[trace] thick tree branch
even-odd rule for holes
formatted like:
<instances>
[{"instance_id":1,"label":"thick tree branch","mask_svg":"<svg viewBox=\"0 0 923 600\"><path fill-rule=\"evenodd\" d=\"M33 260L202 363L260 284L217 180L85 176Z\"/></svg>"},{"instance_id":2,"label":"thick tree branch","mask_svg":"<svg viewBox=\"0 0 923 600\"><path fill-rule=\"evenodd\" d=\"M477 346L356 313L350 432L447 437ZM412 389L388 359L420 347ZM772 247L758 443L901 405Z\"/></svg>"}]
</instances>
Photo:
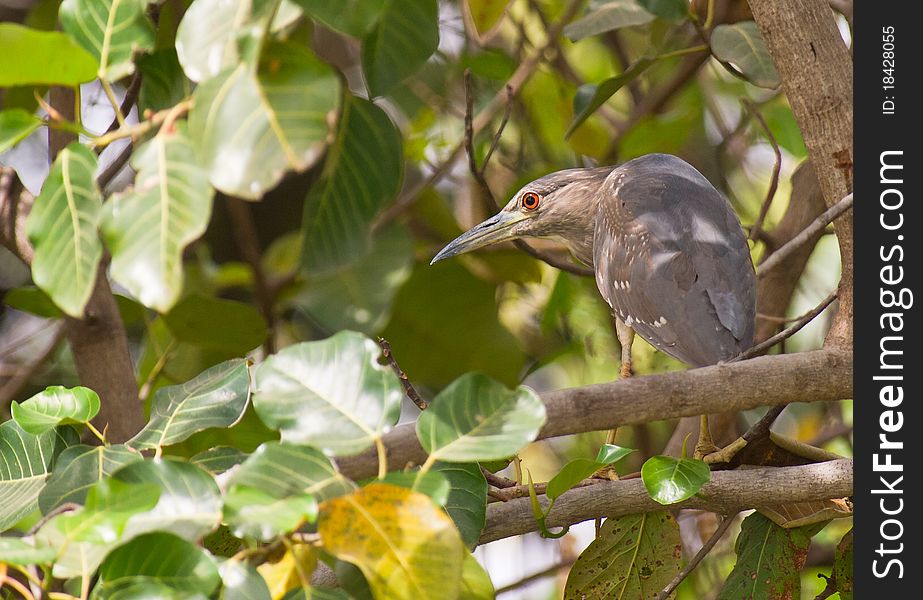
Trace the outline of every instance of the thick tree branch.
<instances>
[{"instance_id":1,"label":"thick tree branch","mask_svg":"<svg viewBox=\"0 0 923 600\"><path fill-rule=\"evenodd\" d=\"M795 467L763 468L713 472L710 481L702 487L699 496L670 506L671 509L692 508L727 514L765 505L767 498L784 503L847 497L853 494L853 462L850 458ZM600 517L615 517L665 509L651 498L640 479L601 482L596 485L572 489L557 499L545 522L549 528L566 526ZM486 525L479 542L484 543L539 530L533 515L528 497L488 506ZM547 499L541 495L539 502L547 508Z\"/></svg>"},{"instance_id":2,"label":"thick tree branch","mask_svg":"<svg viewBox=\"0 0 923 600\"><path fill-rule=\"evenodd\" d=\"M539 435L540 439L715 412L734 411L799 402L831 401L852 398L852 353L833 349L819 351L761 357L740 362L656 375L630 378L613 382L550 392L541 395L547 411L547 422ZM384 437L388 463L397 469L411 463L420 464L427 458L416 437L413 423L397 427ZM349 477L357 480L377 474L378 460L374 450L356 456L337 459L340 469Z\"/></svg>"}]
</instances>

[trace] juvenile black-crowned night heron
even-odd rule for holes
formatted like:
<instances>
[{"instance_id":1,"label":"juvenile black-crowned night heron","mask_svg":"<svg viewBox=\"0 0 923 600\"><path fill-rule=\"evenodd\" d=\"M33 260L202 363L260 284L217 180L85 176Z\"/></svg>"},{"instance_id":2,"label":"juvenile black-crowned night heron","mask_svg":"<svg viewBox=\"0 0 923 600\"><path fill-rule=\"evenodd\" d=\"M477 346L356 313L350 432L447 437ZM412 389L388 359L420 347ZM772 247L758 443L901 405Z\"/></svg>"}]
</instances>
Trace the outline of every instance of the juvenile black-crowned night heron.
<instances>
[{"instance_id":1,"label":"juvenile black-crowned night heron","mask_svg":"<svg viewBox=\"0 0 923 600\"><path fill-rule=\"evenodd\" d=\"M525 185L499 213L462 234L435 255L434 262L495 243L526 237L549 238L563 243L578 260L593 267L598 290L614 312L618 337L622 346L622 376L631 373L631 343L635 332L661 351L693 367L711 365L731 358L752 346L755 320L755 275L746 238L739 221L726 199L693 167L674 155L650 154L617 166L563 170L545 176ZM714 450L704 416L697 455Z\"/></svg>"}]
</instances>

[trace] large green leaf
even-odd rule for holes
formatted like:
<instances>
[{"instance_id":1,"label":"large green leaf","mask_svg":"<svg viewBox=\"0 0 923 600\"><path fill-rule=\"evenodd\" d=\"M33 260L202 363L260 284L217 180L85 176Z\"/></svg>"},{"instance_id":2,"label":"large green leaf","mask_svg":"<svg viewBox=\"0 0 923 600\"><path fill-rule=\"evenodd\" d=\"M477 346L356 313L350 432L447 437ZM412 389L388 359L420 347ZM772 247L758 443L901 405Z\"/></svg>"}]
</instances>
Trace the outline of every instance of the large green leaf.
<instances>
[{"instance_id":1,"label":"large green leaf","mask_svg":"<svg viewBox=\"0 0 923 600\"><path fill-rule=\"evenodd\" d=\"M22 403L13 401L11 407L12 416L24 431L34 435L39 435L51 430L61 424L86 423L96 416L100 408L100 401L98 396L93 390L83 387L66 388L62 386L49 386L44 391L37 394Z\"/></svg>"},{"instance_id":2,"label":"large green leaf","mask_svg":"<svg viewBox=\"0 0 923 600\"><path fill-rule=\"evenodd\" d=\"M35 436L22 430L16 422L11 420L0 425L0 531L6 530L37 507L39 493L54 465L56 458L66 447L77 442L76 432L67 426Z\"/></svg>"},{"instance_id":3,"label":"large green leaf","mask_svg":"<svg viewBox=\"0 0 923 600\"><path fill-rule=\"evenodd\" d=\"M24 540L20 538L4 537L0 537L0 563L28 566L28 565L45 564L51 563L56 555L56 549L36 543L34 539Z\"/></svg>"},{"instance_id":4,"label":"large green leaf","mask_svg":"<svg viewBox=\"0 0 923 600\"><path fill-rule=\"evenodd\" d=\"M841 600L853 600L854 594L854 580L853 576L854 568L854 558L853 529L846 533L837 545L835 552L833 571L833 577L836 583L836 588L839 593Z\"/></svg>"},{"instance_id":5,"label":"large green leaf","mask_svg":"<svg viewBox=\"0 0 923 600\"><path fill-rule=\"evenodd\" d=\"M322 504L318 525L324 549L334 555L359 567L376 597L397 599L456 598L459 592L463 561L467 551L452 521L428 497L405 488L374 482L351 495L335 498Z\"/></svg>"},{"instance_id":6,"label":"large green leaf","mask_svg":"<svg viewBox=\"0 0 923 600\"><path fill-rule=\"evenodd\" d=\"M35 535L36 543L55 549L52 572L55 578L66 579L79 577L88 581L111 548L117 543L96 543L92 541L81 541L69 538L58 525L68 515L59 514L44 524Z\"/></svg>"},{"instance_id":7,"label":"large green leaf","mask_svg":"<svg viewBox=\"0 0 923 600\"><path fill-rule=\"evenodd\" d=\"M100 544L111 544L119 539L129 518L135 514L151 509L157 503L160 493L160 487L154 484L130 484L112 479L102 479L89 490L84 507L77 511L61 515L56 521L59 529L69 541L88 542Z\"/></svg>"},{"instance_id":8,"label":"large green leaf","mask_svg":"<svg viewBox=\"0 0 923 600\"><path fill-rule=\"evenodd\" d=\"M482 460L495 460L511 456L536 438L546 419L545 407L536 393L523 385L513 391L482 374L471 373L461 377L437 395L430 406L417 420L416 431L421 444L432 459L454 462L468 462Z\"/></svg>"},{"instance_id":9,"label":"large green leaf","mask_svg":"<svg viewBox=\"0 0 923 600\"><path fill-rule=\"evenodd\" d=\"M564 600L579 600L585 598L619 598L630 599L655 598L680 570L682 547L678 525L672 515L665 511L661 511L606 519L595 540L583 551L571 569L565 588Z\"/></svg>"},{"instance_id":10,"label":"large green leaf","mask_svg":"<svg viewBox=\"0 0 923 600\"><path fill-rule=\"evenodd\" d=\"M142 0L62 0L59 15L63 29L81 45L98 59L98 77L114 81L133 73L132 55L137 51L152 49L154 44L154 29L145 14L146 2Z\"/></svg>"},{"instance_id":11,"label":"large green leaf","mask_svg":"<svg viewBox=\"0 0 923 600\"><path fill-rule=\"evenodd\" d=\"M322 155L339 98L340 80L334 71L299 44L270 42L262 52L258 71L244 63L228 69L199 86L194 94L195 104L189 116L189 130L214 186L227 194L255 200L277 184L288 169L302 171L313 165Z\"/></svg>"},{"instance_id":12,"label":"large green leaf","mask_svg":"<svg viewBox=\"0 0 923 600\"><path fill-rule=\"evenodd\" d=\"M376 343L359 333L345 331L325 340L293 345L266 359L255 370L253 403L257 413L268 426L279 430L284 441L311 444L328 452L340 455L354 454L363 451L395 424L400 414L401 391L400 383L390 367L378 363L380 349Z\"/></svg>"},{"instance_id":13,"label":"large green leaf","mask_svg":"<svg viewBox=\"0 0 923 600\"><path fill-rule=\"evenodd\" d=\"M57 460L55 468L38 497L38 505L41 511L46 514L58 506L65 503L83 504L86 500L88 490L101 479L109 476L128 463L142 460L141 455L124 445L90 446L80 444L68 448L61 453Z\"/></svg>"},{"instance_id":14,"label":"large green leaf","mask_svg":"<svg viewBox=\"0 0 923 600\"><path fill-rule=\"evenodd\" d=\"M228 487L241 486L265 490L277 498L282 498L295 495L308 494L321 501L348 493L355 489L355 485L337 471L335 467L323 453L312 447L282 442L265 442L234 471L227 483Z\"/></svg>"},{"instance_id":15,"label":"large green leaf","mask_svg":"<svg viewBox=\"0 0 923 600\"><path fill-rule=\"evenodd\" d=\"M216 527L221 519L221 496L216 482L210 474L193 464L174 459L155 459L131 463L117 471L112 477L124 482L140 484L156 484L162 490L157 504L149 511L132 516L125 526L125 539L152 531L167 531L188 540L196 540Z\"/></svg>"},{"instance_id":16,"label":"large green leaf","mask_svg":"<svg viewBox=\"0 0 923 600\"><path fill-rule=\"evenodd\" d=\"M660 504L669 505L689 498L696 494L703 485L710 480L710 468L704 461L693 459L679 459L668 456L659 455L649 458L643 465L641 471L642 480L650 496Z\"/></svg>"},{"instance_id":17,"label":"large green leaf","mask_svg":"<svg viewBox=\"0 0 923 600\"><path fill-rule=\"evenodd\" d=\"M363 37L378 20L388 0L294 0L308 15L330 28L346 33L355 37Z\"/></svg>"},{"instance_id":18,"label":"large green leaf","mask_svg":"<svg viewBox=\"0 0 923 600\"><path fill-rule=\"evenodd\" d=\"M362 64L371 96L383 96L407 77L417 71L436 50L439 40L438 8L436 0L386 0L386 5L375 27L362 41Z\"/></svg>"},{"instance_id":19,"label":"large green leaf","mask_svg":"<svg viewBox=\"0 0 923 600\"><path fill-rule=\"evenodd\" d=\"M647 11L667 21L675 22L688 17L690 13L690 9L688 0L637 0L638 3Z\"/></svg>"},{"instance_id":20,"label":"large green leaf","mask_svg":"<svg viewBox=\"0 0 923 600\"><path fill-rule=\"evenodd\" d=\"M464 559L460 594L459 595L459 600L494 600L496 596L492 581L486 571L472 554L466 554Z\"/></svg>"},{"instance_id":21,"label":"large green leaf","mask_svg":"<svg viewBox=\"0 0 923 600\"><path fill-rule=\"evenodd\" d=\"M194 344L201 347L221 349L241 355L259 346L264 340L267 334L266 323L256 308L246 303L195 294L190 294L177 303L170 312L164 315L164 322L177 340Z\"/></svg>"},{"instance_id":22,"label":"large green leaf","mask_svg":"<svg viewBox=\"0 0 923 600\"><path fill-rule=\"evenodd\" d=\"M213 192L205 172L197 163L193 146L184 134L175 129L169 132L163 131L135 151L132 157L132 166L138 171L134 188L126 193L117 195L107 202L102 227L108 247L112 254L111 276L124 286L144 305L166 313L179 298L183 285L183 250L205 231L211 212Z\"/></svg>"},{"instance_id":23,"label":"large green leaf","mask_svg":"<svg viewBox=\"0 0 923 600\"><path fill-rule=\"evenodd\" d=\"M580 458L568 462L548 483L546 489L546 496L553 502L565 492L569 490L604 467L613 463L633 452L634 450L609 444L604 444L595 460Z\"/></svg>"},{"instance_id":24,"label":"large green leaf","mask_svg":"<svg viewBox=\"0 0 923 600\"><path fill-rule=\"evenodd\" d=\"M413 238L404 227L392 226L379 233L373 242L367 254L348 266L335 272L306 276L305 281L291 301L313 325L325 331L353 330L372 335L379 332L386 323L389 316L394 295L410 275L413 258Z\"/></svg>"},{"instance_id":25,"label":"large green leaf","mask_svg":"<svg viewBox=\"0 0 923 600\"><path fill-rule=\"evenodd\" d=\"M737 562L718 595L718 600L738 600L744 598L759 598L763 600L781 600L801 597L801 571L804 567L811 538L827 522L791 529L784 529L760 513L752 513L741 523L741 530L735 545Z\"/></svg>"},{"instance_id":26,"label":"large green leaf","mask_svg":"<svg viewBox=\"0 0 923 600\"><path fill-rule=\"evenodd\" d=\"M97 230L101 215L101 197L95 181L97 162L96 154L75 141L59 153L26 222L26 232L35 249L35 253L31 267L33 279L37 286L47 293L58 307L70 316L82 319L85 306L93 290L103 249Z\"/></svg>"},{"instance_id":27,"label":"large green leaf","mask_svg":"<svg viewBox=\"0 0 923 600\"><path fill-rule=\"evenodd\" d=\"M28 136L37 129L44 124L42 119L20 108L14 108L12 109L0 111L0 154L11 148ZM2 36L2 28L0 30L0 36ZM6 24L0 24L1 28ZM2 72L2 66L0 66L0 72Z\"/></svg>"},{"instance_id":28,"label":"large green leaf","mask_svg":"<svg viewBox=\"0 0 923 600\"><path fill-rule=\"evenodd\" d=\"M229 427L241 418L248 403L250 389L249 366L245 359L235 359L212 367L184 384L162 388L157 391L152 402L150 420L138 434L128 441L128 445L140 450L160 448L181 442L196 432L215 427Z\"/></svg>"},{"instance_id":29,"label":"large green leaf","mask_svg":"<svg viewBox=\"0 0 923 600\"><path fill-rule=\"evenodd\" d=\"M564 28L565 35L573 41L577 41L581 39L625 27L646 24L653 20L655 16L647 11L635 0L611 0L590 8L584 17L570 23Z\"/></svg>"},{"instance_id":30,"label":"large green leaf","mask_svg":"<svg viewBox=\"0 0 923 600\"><path fill-rule=\"evenodd\" d=\"M272 600L266 583L254 567L247 563L232 559L223 562L219 565L218 570L223 582L223 588L220 596L221 600Z\"/></svg>"},{"instance_id":31,"label":"large green leaf","mask_svg":"<svg viewBox=\"0 0 923 600\"><path fill-rule=\"evenodd\" d=\"M475 33L479 38L487 37L499 24L508 7L511 3L511 0L464 0L467 15L470 20L470 24L474 27Z\"/></svg>"},{"instance_id":32,"label":"large green leaf","mask_svg":"<svg viewBox=\"0 0 923 600\"><path fill-rule=\"evenodd\" d=\"M305 200L303 228L302 267L309 274L334 270L362 256L368 251L370 243L370 227L374 218L381 208L395 196L399 189L402 170L401 137L390 119L380 107L362 99L347 94L344 100L336 138L324 166L323 179L311 188Z\"/></svg>"},{"instance_id":33,"label":"large green leaf","mask_svg":"<svg viewBox=\"0 0 923 600\"><path fill-rule=\"evenodd\" d=\"M0 46L4 49L0 56L0 87L6 87L33 84L51 84L73 86L90 81L96 77L97 61L70 37L61 32L51 31L39 31L14 23L0 23ZM2 145L3 136L0 136L0 152L6 149Z\"/></svg>"},{"instance_id":34,"label":"large green leaf","mask_svg":"<svg viewBox=\"0 0 923 600\"><path fill-rule=\"evenodd\" d=\"M724 62L734 65L743 75L750 82L757 86L771 89L780 86L780 80L756 23L752 21L743 21L732 24L724 24L717 26L711 34L710 43L712 51L715 57Z\"/></svg>"},{"instance_id":35,"label":"large green leaf","mask_svg":"<svg viewBox=\"0 0 923 600\"><path fill-rule=\"evenodd\" d=\"M248 456L248 454L236 448L228 446L218 446L196 454L188 460L193 463L214 475L220 474L242 463Z\"/></svg>"},{"instance_id":36,"label":"large green leaf","mask_svg":"<svg viewBox=\"0 0 923 600\"><path fill-rule=\"evenodd\" d=\"M208 595L216 589L220 582L218 571L211 557L193 543L165 532L157 532L140 536L111 552L100 567L99 580L95 592L101 598L109 598L117 595L119 591L129 586L147 582L165 585L178 591Z\"/></svg>"},{"instance_id":37,"label":"large green leaf","mask_svg":"<svg viewBox=\"0 0 923 600\"><path fill-rule=\"evenodd\" d=\"M248 537L263 541L269 541L279 535L294 531L306 522L313 522L317 517L318 504L314 497L308 494L298 494L279 498L265 488L256 488L245 486L234 486L229 489L224 500L224 518L234 535L241 537Z\"/></svg>"},{"instance_id":38,"label":"large green leaf","mask_svg":"<svg viewBox=\"0 0 923 600\"><path fill-rule=\"evenodd\" d=\"M622 73L607 79L597 84L584 84L578 89L574 98L574 118L565 133L565 138L569 137L591 115L619 90L642 74L647 68L655 62L652 58L642 57L630 66Z\"/></svg>"},{"instance_id":39,"label":"large green leaf","mask_svg":"<svg viewBox=\"0 0 923 600\"><path fill-rule=\"evenodd\" d=\"M191 94L192 86L183 71L174 48L164 48L151 54L143 55L137 59L136 64L142 76L142 81L138 99L138 107L142 114L147 110L158 111L167 109L177 104Z\"/></svg>"},{"instance_id":40,"label":"large green leaf","mask_svg":"<svg viewBox=\"0 0 923 600\"><path fill-rule=\"evenodd\" d=\"M450 487L445 509L454 522L459 531L466 546L473 548L477 543L486 524L487 482L477 463L445 463L437 462L433 467L433 471L440 473L447 479Z\"/></svg>"}]
</instances>

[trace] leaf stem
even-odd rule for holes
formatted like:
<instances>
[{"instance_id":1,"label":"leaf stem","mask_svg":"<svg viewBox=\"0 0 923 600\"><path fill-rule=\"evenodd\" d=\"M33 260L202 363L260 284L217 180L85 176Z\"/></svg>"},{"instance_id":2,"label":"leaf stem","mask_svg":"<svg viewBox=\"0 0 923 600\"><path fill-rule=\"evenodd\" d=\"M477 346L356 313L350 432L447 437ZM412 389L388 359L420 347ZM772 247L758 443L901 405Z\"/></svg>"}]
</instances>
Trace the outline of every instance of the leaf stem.
<instances>
[{"instance_id":1,"label":"leaf stem","mask_svg":"<svg viewBox=\"0 0 923 600\"><path fill-rule=\"evenodd\" d=\"M104 435L95 428L90 421L86 421L85 424L90 431L102 442L105 447L109 445Z\"/></svg>"},{"instance_id":2,"label":"leaf stem","mask_svg":"<svg viewBox=\"0 0 923 600\"><path fill-rule=\"evenodd\" d=\"M381 436L376 436L374 440L377 452L378 460L378 478L382 479L386 476L388 471L387 460L387 452L383 442Z\"/></svg>"},{"instance_id":3,"label":"leaf stem","mask_svg":"<svg viewBox=\"0 0 923 600\"><path fill-rule=\"evenodd\" d=\"M126 127L126 122L125 117L122 113L120 105L109 82L104 78L100 78L101 85L113 109L120 128Z\"/></svg>"},{"instance_id":4,"label":"leaf stem","mask_svg":"<svg viewBox=\"0 0 923 600\"><path fill-rule=\"evenodd\" d=\"M656 60L661 60L683 56L706 51L710 48L705 44L689 47L669 52L660 54L656 57Z\"/></svg>"}]
</instances>

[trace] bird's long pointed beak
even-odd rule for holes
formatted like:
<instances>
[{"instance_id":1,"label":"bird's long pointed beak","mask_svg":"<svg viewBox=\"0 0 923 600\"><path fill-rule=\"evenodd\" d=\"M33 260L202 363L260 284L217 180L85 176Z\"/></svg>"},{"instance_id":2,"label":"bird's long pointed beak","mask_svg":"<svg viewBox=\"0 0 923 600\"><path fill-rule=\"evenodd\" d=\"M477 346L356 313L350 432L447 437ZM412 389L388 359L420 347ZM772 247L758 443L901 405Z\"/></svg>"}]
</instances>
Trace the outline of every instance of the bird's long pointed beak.
<instances>
[{"instance_id":1,"label":"bird's long pointed beak","mask_svg":"<svg viewBox=\"0 0 923 600\"><path fill-rule=\"evenodd\" d=\"M517 211L502 211L470 229L445 246L432 260L431 265L435 262L493 244L513 239L518 237L512 230L513 226L525 218L523 214Z\"/></svg>"}]
</instances>

